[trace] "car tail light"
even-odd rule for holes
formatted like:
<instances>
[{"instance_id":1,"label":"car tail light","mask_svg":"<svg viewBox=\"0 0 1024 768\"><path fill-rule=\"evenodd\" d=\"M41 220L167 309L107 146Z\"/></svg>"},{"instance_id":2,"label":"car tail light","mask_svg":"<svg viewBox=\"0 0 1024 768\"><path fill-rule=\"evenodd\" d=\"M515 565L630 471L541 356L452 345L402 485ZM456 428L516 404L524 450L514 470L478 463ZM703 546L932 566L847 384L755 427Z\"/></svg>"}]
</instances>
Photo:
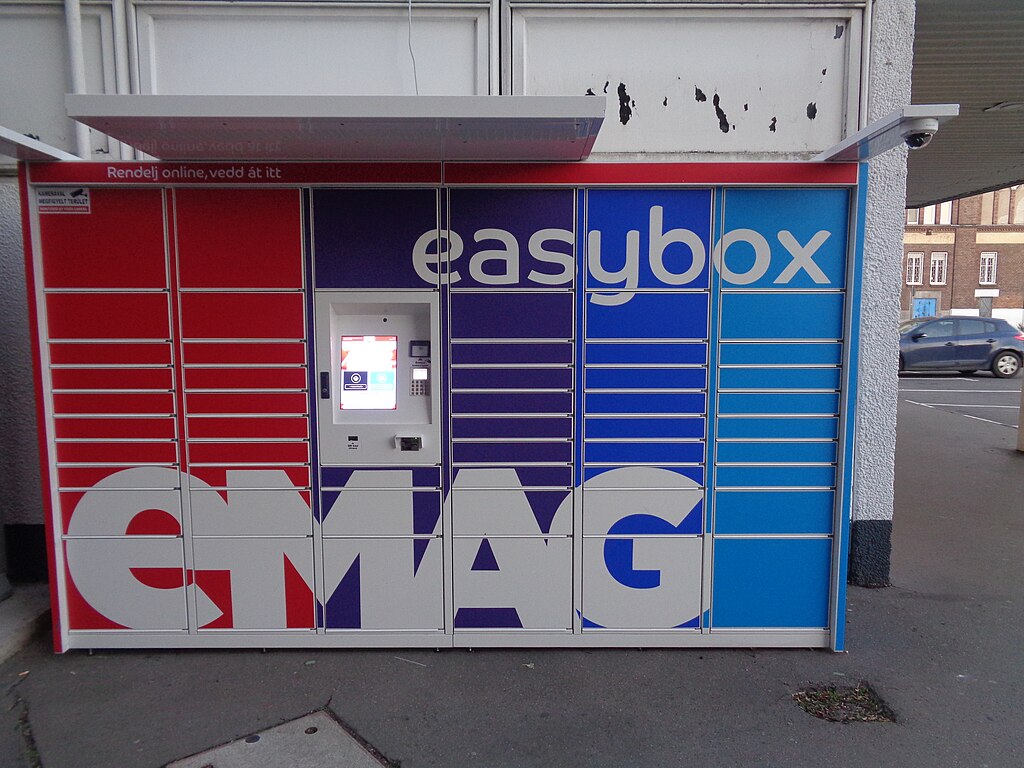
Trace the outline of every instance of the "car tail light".
<instances>
[{"instance_id":1,"label":"car tail light","mask_svg":"<svg viewBox=\"0 0 1024 768\"><path fill-rule=\"evenodd\" d=\"M1014 337L1018 340L1024 341L1024 334L1020 334L1022 335L1017 335Z\"/></svg>"}]
</instances>

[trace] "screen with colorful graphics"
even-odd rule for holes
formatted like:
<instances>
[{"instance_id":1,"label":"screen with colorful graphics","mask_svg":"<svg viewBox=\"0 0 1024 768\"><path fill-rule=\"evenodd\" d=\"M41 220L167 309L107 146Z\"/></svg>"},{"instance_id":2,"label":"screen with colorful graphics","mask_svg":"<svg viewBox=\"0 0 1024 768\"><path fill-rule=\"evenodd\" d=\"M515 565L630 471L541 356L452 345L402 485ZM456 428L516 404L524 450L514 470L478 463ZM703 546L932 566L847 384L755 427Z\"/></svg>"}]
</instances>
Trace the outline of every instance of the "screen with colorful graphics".
<instances>
[{"instance_id":1,"label":"screen with colorful graphics","mask_svg":"<svg viewBox=\"0 0 1024 768\"><path fill-rule=\"evenodd\" d=\"M341 339L341 362L342 384L340 395L340 410L395 410L397 405L396 373L398 336L353 336L343 335Z\"/></svg>"}]
</instances>

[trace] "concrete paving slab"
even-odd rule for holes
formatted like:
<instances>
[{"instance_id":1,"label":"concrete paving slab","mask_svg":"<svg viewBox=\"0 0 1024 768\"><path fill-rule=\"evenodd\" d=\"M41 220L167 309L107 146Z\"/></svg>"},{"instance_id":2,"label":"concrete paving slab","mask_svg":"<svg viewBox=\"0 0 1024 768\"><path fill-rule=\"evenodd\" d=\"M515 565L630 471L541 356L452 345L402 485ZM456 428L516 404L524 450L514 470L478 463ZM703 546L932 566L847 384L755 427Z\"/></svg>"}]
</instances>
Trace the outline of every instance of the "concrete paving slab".
<instances>
[{"instance_id":1,"label":"concrete paving slab","mask_svg":"<svg viewBox=\"0 0 1024 768\"><path fill-rule=\"evenodd\" d=\"M374 757L334 719L324 712L316 712L187 758L170 763L166 768L251 768L256 765L262 768L380 768L387 765Z\"/></svg>"},{"instance_id":2,"label":"concrete paving slab","mask_svg":"<svg viewBox=\"0 0 1024 768\"><path fill-rule=\"evenodd\" d=\"M12 595L0 604L0 664L22 649L37 631L49 624L50 595L48 585L44 584L15 585Z\"/></svg>"}]
</instances>

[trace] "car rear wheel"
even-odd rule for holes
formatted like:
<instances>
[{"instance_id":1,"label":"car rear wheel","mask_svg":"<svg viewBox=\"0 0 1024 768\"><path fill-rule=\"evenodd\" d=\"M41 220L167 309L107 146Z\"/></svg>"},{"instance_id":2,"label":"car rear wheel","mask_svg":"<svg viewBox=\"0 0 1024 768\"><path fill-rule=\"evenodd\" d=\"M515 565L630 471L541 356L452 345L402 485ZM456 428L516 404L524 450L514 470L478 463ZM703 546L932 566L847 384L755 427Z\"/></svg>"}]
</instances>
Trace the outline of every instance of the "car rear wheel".
<instances>
[{"instance_id":1,"label":"car rear wheel","mask_svg":"<svg viewBox=\"0 0 1024 768\"><path fill-rule=\"evenodd\" d=\"M1001 378L1010 378L1016 376L1021 366L1021 360L1019 356L1013 352L1006 351L997 354L992 363L991 370L994 376Z\"/></svg>"}]
</instances>

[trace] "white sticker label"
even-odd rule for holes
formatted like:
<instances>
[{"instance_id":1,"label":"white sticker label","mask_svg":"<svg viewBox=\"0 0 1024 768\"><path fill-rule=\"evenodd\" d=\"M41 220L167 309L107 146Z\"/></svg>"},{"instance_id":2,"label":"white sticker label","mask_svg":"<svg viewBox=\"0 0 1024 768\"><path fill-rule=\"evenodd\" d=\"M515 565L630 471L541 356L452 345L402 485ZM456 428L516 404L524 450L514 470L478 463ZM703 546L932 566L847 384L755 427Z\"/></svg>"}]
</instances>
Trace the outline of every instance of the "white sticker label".
<instances>
[{"instance_id":1,"label":"white sticker label","mask_svg":"<svg viewBox=\"0 0 1024 768\"><path fill-rule=\"evenodd\" d=\"M37 188L35 192L38 212L42 214L56 213L87 214L91 213L90 192L89 188L75 188L61 187L59 188Z\"/></svg>"}]
</instances>

